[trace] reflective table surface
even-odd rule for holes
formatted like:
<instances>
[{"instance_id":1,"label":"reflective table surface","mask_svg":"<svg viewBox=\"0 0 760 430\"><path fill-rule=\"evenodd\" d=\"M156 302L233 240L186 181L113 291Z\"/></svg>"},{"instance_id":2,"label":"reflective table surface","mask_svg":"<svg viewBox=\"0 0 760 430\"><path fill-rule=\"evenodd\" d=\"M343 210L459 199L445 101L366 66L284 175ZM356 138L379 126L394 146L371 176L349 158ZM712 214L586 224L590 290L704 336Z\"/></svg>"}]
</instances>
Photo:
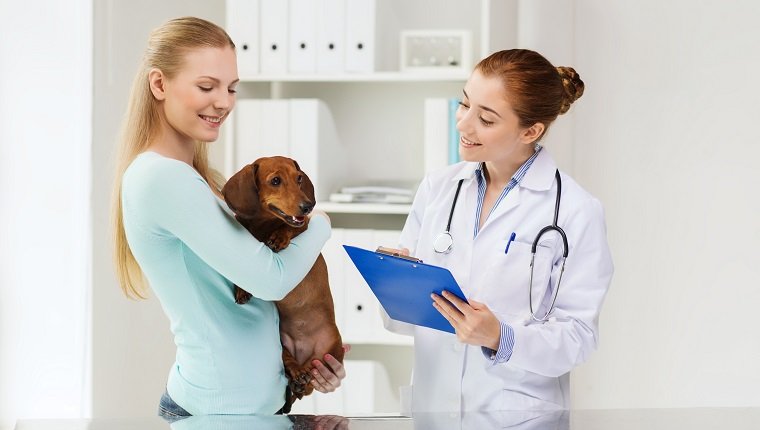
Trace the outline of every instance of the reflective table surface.
<instances>
[{"instance_id":1,"label":"reflective table surface","mask_svg":"<svg viewBox=\"0 0 760 430\"><path fill-rule=\"evenodd\" d=\"M372 416L352 417L303 415L281 416L201 416L187 418L170 424L158 417L126 419L60 420L20 420L16 425L15 430L256 430L340 430L347 429L370 430L479 430L502 429L525 430L703 430L711 429L752 430L760 429L760 408L697 408L691 409L580 410L549 412L506 411L483 413L442 413L416 414L412 417L388 416Z\"/></svg>"}]
</instances>

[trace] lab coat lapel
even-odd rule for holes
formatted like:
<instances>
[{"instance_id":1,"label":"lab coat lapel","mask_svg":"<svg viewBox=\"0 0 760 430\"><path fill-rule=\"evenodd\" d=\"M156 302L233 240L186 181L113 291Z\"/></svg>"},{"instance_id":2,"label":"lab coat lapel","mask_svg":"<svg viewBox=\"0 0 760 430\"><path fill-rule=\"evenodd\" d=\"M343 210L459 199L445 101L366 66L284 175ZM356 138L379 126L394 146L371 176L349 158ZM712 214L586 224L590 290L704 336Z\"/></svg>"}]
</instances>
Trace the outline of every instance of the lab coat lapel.
<instances>
[{"instance_id":1,"label":"lab coat lapel","mask_svg":"<svg viewBox=\"0 0 760 430\"><path fill-rule=\"evenodd\" d=\"M525 192L524 189L540 191L550 189L554 178L554 173L557 166L547 150L541 150L520 183L510 191L494 210L490 215L480 230L479 235L500 218L503 217L520 204L521 200L521 194Z\"/></svg>"}]
</instances>

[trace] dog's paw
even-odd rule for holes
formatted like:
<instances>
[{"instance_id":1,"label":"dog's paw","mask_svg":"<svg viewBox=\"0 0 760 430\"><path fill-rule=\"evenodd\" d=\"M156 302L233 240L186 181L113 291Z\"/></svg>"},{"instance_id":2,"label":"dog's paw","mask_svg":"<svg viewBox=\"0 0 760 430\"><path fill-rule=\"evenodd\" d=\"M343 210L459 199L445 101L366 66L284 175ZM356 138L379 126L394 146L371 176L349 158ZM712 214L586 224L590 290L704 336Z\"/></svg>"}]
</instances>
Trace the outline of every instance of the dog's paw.
<instances>
[{"instance_id":1,"label":"dog's paw","mask_svg":"<svg viewBox=\"0 0 760 430\"><path fill-rule=\"evenodd\" d=\"M300 368L288 368L287 371L290 381L290 387L294 394L298 395L299 398L301 398L308 388L311 381L312 377L311 373L306 369Z\"/></svg>"},{"instance_id":2,"label":"dog's paw","mask_svg":"<svg viewBox=\"0 0 760 430\"><path fill-rule=\"evenodd\" d=\"M279 234L276 232L271 235L266 243L267 246L275 252L278 252L288 246L290 242L290 237L285 234Z\"/></svg>"},{"instance_id":3,"label":"dog's paw","mask_svg":"<svg viewBox=\"0 0 760 430\"><path fill-rule=\"evenodd\" d=\"M235 286L235 290L234 292L235 298L235 302L238 304L244 304L248 302L252 297L252 294L249 293L239 287Z\"/></svg>"}]
</instances>

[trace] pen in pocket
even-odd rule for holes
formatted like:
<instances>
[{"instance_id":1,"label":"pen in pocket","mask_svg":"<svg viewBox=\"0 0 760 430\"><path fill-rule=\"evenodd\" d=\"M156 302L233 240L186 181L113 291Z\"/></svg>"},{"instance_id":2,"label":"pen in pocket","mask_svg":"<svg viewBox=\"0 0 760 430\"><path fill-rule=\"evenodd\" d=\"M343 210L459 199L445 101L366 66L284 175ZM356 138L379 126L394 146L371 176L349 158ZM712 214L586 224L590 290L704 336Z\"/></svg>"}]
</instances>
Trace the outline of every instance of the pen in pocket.
<instances>
[{"instance_id":1,"label":"pen in pocket","mask_svg":"<svg viewBox=\"0 0 760 430\"><path fill-rule=\"evenodd\" d=\"M512 232L508 241L505 248L504 253L507 254L511 243L515 240L516 236L516 232Z\"/></svg>"}]
</instances>

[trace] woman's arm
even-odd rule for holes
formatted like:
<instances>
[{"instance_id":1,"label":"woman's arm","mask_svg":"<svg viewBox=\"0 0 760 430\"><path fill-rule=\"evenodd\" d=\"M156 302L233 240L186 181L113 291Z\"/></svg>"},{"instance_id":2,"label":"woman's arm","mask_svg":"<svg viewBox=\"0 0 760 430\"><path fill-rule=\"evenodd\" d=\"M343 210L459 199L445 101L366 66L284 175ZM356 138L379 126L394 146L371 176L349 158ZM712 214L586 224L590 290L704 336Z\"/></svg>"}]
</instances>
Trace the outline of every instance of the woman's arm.
<instances>
[{"instance_id":1,"label":"woman's arm","mask_svg":"<svg viewBox=\"0 0 760 430\"><path fill-rule=\"evenodd\" d=\"M133 172L123 191L124 210L136 218L155 240L177 237L204 261L225 277L257 298L268 300L279 300L286 296L307 274L331 232L329 221L323 216L316 216L311 219L308 229L292 241L286 249L276 253L257 240L231 216L227 214L206 183L189 165L175 160L163 158L149 161L147 167Z\"/></svg>"}]
</instances>

